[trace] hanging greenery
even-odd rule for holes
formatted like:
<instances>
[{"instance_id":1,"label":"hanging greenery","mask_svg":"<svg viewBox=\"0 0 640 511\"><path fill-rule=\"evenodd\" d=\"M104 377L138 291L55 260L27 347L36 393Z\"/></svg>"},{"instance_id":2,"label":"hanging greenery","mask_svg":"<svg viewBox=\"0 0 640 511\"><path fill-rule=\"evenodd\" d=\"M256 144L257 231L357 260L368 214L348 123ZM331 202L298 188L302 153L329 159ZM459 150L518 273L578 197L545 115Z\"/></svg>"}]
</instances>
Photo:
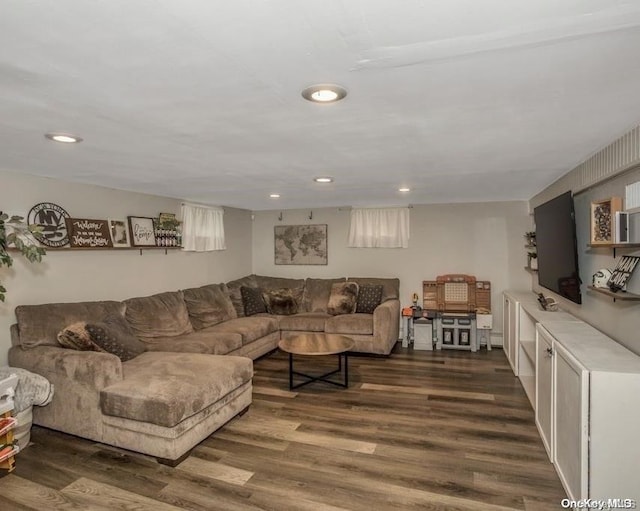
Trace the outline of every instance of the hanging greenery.
<instances>
[{"instance_id":1,"label":"hanging greenery","mask_svg":"<svg viewBox=\"0 0 640 511\"><path fill-rule=\"evenodd\" d=\"M9 253L8 248L14 248L18 251L30 262L40 262L46 253L45 249L36 245L33 235L42 231L42 227L35 225L27 225L22 217L18 216L9 216L0 211L0 266L12 267L13 259ZM0 282L0 301L5 301L6 287L5 289ZM10 227L9 233L7 235L7 227Z\"/></svg>"}]
</instances>

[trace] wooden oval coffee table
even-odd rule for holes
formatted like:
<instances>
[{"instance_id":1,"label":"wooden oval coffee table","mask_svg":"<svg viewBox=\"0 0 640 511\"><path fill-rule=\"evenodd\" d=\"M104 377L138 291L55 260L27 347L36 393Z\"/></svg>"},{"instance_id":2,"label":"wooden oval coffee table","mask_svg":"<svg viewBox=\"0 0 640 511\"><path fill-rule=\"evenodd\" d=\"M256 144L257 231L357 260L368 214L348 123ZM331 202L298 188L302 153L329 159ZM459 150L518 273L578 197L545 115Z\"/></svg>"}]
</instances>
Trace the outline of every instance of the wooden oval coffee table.
<instances>
[{"instance_id":1,"label":"wooden oval coffee table","mask_svg":"<svg viewBox=\"0 0 640 511\"><path fill-rule=\"evenodd\" d=\"M355 342L350 338L342 335L317 333L319 334L299 334L279 341L278 346L281 350L289 354L289 388L292 390L316 381L320 381L348 389L348 352L354 348ZM334 354L338 356L338 369L316 376L294 371L293 364L293 355L308 356L322 356ZM339 382L327 378L343 372L344 366L344 382ZM294 385L293 380L294 375L303 377L307 380Z\"/></svg>"}]
</instances>

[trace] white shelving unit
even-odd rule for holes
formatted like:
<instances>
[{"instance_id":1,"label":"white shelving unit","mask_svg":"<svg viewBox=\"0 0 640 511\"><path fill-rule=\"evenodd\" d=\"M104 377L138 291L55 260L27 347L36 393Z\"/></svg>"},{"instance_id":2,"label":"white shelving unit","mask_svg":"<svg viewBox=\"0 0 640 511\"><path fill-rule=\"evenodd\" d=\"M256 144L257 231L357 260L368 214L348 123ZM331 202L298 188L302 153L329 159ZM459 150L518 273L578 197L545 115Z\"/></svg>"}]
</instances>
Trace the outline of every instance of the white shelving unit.
<instances>
[{"instance_id":1,"label":"white shelving unit","mask_svg":"<svg viewBox=\"0 0 640 511\"><path fill-rule=\"evenodd\" d=\"M640 421L640 358L636 355L586 323L564 312L549 312L541 310L534 293L505 292L505 335L505 346L510 346L507 356L527 395L535 412L535 418L543 443L570 499L593 499L626 498L640 501L640 488L637 469L640 452L637 425Z\"/></svg>"}]
</instances>

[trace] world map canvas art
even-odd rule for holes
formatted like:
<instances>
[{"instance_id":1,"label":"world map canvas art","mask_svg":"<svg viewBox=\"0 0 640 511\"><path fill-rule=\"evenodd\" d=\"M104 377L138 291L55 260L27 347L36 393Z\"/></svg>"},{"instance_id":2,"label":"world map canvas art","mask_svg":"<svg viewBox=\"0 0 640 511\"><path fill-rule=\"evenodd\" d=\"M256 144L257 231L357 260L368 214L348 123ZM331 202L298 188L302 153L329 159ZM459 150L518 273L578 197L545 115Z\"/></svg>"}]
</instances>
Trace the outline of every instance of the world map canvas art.
<instances>
[{"instance_id":1,"label":"world map canvas art","mask_svg":"<svg viewBox=\"0 0 640 511\"><path fill-rule=\"evenodd\" d=\"M316 225L275 226L274 230L275 252L275 265L328 265L327 252L327 224L318 224Z\"/></svg>"}]
</instances>

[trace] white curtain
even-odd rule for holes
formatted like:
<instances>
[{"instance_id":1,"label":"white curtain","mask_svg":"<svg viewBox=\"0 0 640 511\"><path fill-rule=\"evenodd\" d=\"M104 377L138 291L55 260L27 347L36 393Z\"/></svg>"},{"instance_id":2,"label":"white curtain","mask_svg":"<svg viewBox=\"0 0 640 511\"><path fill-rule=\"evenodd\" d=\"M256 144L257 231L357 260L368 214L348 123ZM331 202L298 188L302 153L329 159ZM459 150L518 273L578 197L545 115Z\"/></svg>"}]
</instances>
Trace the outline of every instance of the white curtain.
<instances>
[{"instance_id":1,"label":"white curtain","mask_svg":"<svg viewBox=\"0 0 640 511\"><path fill-rule=\"evenodd\" d=\"M183 250L201 252L226 249L223 218L224 212L223 208L218 208L189 204L182 204L182 240Z\"/></svg>"},{"instance_id":2,"label":"white curtain","mask_svg":"<svg viewBox=\"0 0 640 511\"><path fill-rule=\"evenodd\" d=\"M351 213L351 218L348 245L350 247L377 248L408 248L410 227L410 215L409 208L352 208Z\"/></svg>"}]
</instances>

